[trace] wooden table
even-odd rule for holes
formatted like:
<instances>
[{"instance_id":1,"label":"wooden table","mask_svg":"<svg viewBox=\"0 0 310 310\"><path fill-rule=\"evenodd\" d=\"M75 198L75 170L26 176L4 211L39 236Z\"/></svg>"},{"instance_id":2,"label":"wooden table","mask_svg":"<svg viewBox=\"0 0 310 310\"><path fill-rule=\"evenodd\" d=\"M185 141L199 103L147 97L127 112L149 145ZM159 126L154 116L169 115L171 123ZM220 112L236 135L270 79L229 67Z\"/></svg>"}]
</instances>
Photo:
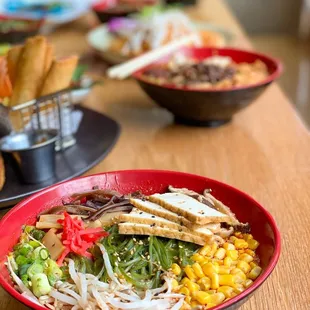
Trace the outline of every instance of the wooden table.
<instances>
[{"instance_id":1,"label":"wooden table","mask_svg":"<svg viewBox=\"0 0 310 310\"><path fill-rule=\"evenodd\" d=\"M105 85L96 87L85 103L86 106L115 118L121 123L123 132L117 145L106 159L90 171L89 174L110 170L143 168L166 169L189 172L214 178L232 185L248 193L265 206L274 216L282 233L283 247L281 258L275 271L253 298L244 305L241 309L271 310L275 309L288 310L299 309L310 309L310 200L310 140L309 133L299 118L288 100L276 84L272 85L255 103L237 115L231 124L215 129L183 127L173 124L171 114L159 108L145 96L134 81L106 81ZM199 8L190 12L194 17L205 19L227 27L240 37L240 46L250 48L249 44L238 24L221 0L201 0ZM88 50L85 39L86 25L85 20L68 27L62 28L51 36L51 40L56 44L59 54L84 53ZM8 296L4 291L0 289L0 309L8 309L21 310L26 308Z\"/></svg>"}]
</instances>

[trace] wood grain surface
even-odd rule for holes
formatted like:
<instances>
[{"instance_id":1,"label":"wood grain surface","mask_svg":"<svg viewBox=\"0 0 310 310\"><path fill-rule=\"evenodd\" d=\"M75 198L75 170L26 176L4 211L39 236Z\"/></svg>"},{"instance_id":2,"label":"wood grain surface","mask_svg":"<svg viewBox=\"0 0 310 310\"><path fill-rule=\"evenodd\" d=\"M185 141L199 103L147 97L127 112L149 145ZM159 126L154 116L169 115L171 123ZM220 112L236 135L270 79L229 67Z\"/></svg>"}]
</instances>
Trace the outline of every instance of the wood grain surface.
<instances>
[{"instance_id":1,"label":"wood grain surface","mask_svg":"<svg viewBox=\"0 0 310 310\"><path fill-rule=\"evenodd\" d=\"M171 115L150 101L133 80L118 82L106 80L103 86L97 86L84 104L97 111L105 113L121 123L123 132L117 145L107 158L88 173L89 174L112 170L142 168L167 169L194 173L214 178L232 185L250 194L269 210L275 218L282 234L283 248L280 260L274 272L266 282L242 308L244 310L271 310L275 309L288 310L303 310L310 309L310 187L310 135L286 97L276 84L272 85L256 102L236 116L232 123L217 129L195 128L174 125ZM238 45L250 49L250 45L237 22L220 0L201 0L198 8L192 9L189 13L195 17L214 22L228 28L238 35ZM51 35L51 40L56 44L58 53L66 55L74 52L83 53L89 50L85 42L86 21L82 20L69 26L64 27ZM0 288L0 309L25 310L26 308L10 297ZM102 131L102 140L106 136Z\"/></svg>"}]
</instances>

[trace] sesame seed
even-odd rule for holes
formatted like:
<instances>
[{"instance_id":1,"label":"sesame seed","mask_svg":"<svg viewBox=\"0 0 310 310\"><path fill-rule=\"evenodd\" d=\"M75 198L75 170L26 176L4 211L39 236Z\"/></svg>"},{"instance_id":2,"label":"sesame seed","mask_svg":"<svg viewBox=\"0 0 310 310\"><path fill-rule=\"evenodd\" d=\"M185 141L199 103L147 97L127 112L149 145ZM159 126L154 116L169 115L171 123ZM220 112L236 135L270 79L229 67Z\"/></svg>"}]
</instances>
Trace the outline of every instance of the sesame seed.
<instances>
[{"instance_id":1,"label":"sesame seed","mask_svg":"<svg viewBox=\"0 0 310 310\"><path fill-rule=\"evenodd\" d=\"M118 266L118 262L116 260L115 265L117 268Z\"/></svg>"}]
</instances>

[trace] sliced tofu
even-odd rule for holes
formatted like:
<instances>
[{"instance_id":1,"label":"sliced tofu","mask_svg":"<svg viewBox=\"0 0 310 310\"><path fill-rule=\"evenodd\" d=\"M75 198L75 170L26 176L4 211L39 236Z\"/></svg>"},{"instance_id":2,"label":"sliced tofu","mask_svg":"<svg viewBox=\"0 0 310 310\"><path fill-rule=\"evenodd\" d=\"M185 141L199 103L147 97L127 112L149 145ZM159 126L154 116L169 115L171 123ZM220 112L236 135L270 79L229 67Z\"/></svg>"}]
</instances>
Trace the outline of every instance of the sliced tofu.
<instances>
[{"instance_id":1,"label":"sliced tofu","mask_svg":"<svg viewBox=\"0 0 310 310\"><path fill-rule=\"evenodd\" d=\"M156 194L149 196L149 200L154 203L158 204L168 210L175 213L180 216L185 218L189 221L195 224L203 225L209 223L230 222L230 217L216 210L211 208L195 199L183 194L177 193L165 193L163 194Z\"/></svg>"},{"instance_id":2,"label":"sliced tofu","mask_svg":"<svg viewBox=\"0 0 310 310\"><path fill-rule=\"evenodd\" d=\"M157 227L153 227L152 225L144 224L126 223L122 223L118 225L120 234L133 235L145 235L152 236L150 235L161 237L180 240L197 244L202 246L206 244L206 240L196 235L191 234L186 232L181 232L177 230L169 228Z\"/></svg>"},{"instance_id":3,"label":"sliced tofu","mask_svg":"<svg viewBox=\"0 0 310 310\"><path fill-rule=\"evenodd\" d=\"M186 227L176 223L146 212L138 210L139 209L134 208L131 213L127 214L122 214L120 217L120 221L123 222L152 225L154 227L170 228L176 230L180 232L186 232L191 234L196 235L207 240L211 238L213 234L209 229L205 228L199 228L195 230L190 229Z\"/></svg>"},{"instance_id":4,"label":"sliced tofu","mask_svg":"<svg viewBox=\"0 0 310 310\"><path fill-rule=\"evenodd\" d=\"M131 198L130 201L132 205L133 205L140 210L153 214L166 219L170 221L174 222L178 224L183 225L189 228L193 228L194 224L183 217L179 215L164 208L158 204L147 200L143 200L139 199Z\"/></svg>"}]
</instances>

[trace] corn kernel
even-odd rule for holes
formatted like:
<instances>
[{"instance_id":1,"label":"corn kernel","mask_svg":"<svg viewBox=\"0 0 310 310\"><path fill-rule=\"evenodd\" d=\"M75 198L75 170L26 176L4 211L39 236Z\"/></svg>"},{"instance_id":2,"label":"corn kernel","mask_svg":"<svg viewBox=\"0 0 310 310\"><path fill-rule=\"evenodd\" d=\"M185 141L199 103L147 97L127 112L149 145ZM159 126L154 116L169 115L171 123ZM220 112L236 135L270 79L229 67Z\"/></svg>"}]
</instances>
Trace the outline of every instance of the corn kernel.
<instances>
[{"instance_id":1,"label":"corn kernel","mask_svg":"<svg viewBox=\"0 0 310 310\"><path fill-rule=\"evenodd\" d=\"M217 291L218 290L208 290L207 293L211 295L215 294Z\"/></svg>"},{"instance_id":2,"label":"corn kernel","mask_svg":"<svg viewBox=\"0 0 310 310\"><path fill-rule=\"evenodd\" d=\"M192 308L189 303L185 302L184 301L180 309L181 310L191 310Z\"/></svg>"},{"instance_id":3,"label":"corn kernel","mask_svg":"<svg viewBox=\"0 0 310 310\"><path fill-rule=\"evenodd\" d=\"M250 279L247 279L244 284L244 285L246 288L252 285L253 283L254 282Z\"/></svg>"},{"instance_id":4,"label":"corn kernel","mask_svg":"<svg viewBox=\"0 0 310 310\"><path fill-rule=\"evenodd\" d=\"M190 294L190 292L188 288L186 287L182 287L179 291L179 293L184 295L189 296Z\"/></svg>"},{"instance_id":5,"label":"corn kernel","mask_svg":"<svg viewBox=\"0 0 310 310\"><path fill-rule=\"evenodd\" d=\"M219 286L218 292L220 292L224 294L226 298L231 298L233 295L234 291L233 287L227 286L221 286L220 288Z\"/></svg>"},{"instance_id":6,"label":"corn kernel","mask_svg":"<svg viewBox=\"0 0 310 310\"><path fill-rule=\"evenodd\" d=\"M238 262L237 267L237 268L241 269L244 273L248 273L251 269L250 265L245 261L242 260Z\"/></svg>"},{"instance_id":7,"label":"corn kernel","mask_svg":"<svg viewBox=\"0 0 310 310\"><path fill-rule=\"evenodd\" d=\"M227 250L226 253L227 257L229 257L233 260L237 260L239 255L239 254L237 250Z\"/></svg>"},{"instance_id":8,"label":"corn kernel","mask_svg":"<svg viewBox=\"0 0 310 310\"><path fill-rule=\"evenodd\" d=\"M190 293L191 294L196 291L200 290L200 286L196 283L191 281L189 282L188 282L184 285L189 289Z\"/></svg>"},{"instance_id":9,"label":"corn kernel","mask_svg":"<svg viewBox=\"0 0 310 310\"><path fill-rule=\"evenodd\" d=\"M241 239L236 239L234 242L235 247L238 249L244 249L248 248L249 245L245 240Z\"/></svg>"},{"instance_id":10,"label":"corn kernel","mask_svg":"<svg viewBox=\"0 0 310 310\"><path fill-rule=\"evenodd\" d=\"M191 258L193 261L201 263L202 262L205 260L204 256L198 253L195 253Z\"/></svg>"},{"instance_id":11,"label":"corn kernel","mask_svg":"<svg viewBox=\"0 0 310 310\"><path fill-rule=\"evenodd\" d=\"M221 274L230 274L231 268L227 266L219 266L218 273Z\"/></svg>"},{"instance_id":12,"label":"corn kernel","mask_svg":"<svg viewBox=\"0 0 310 310\"><path fill-rule=\"evenodd\" d=\"M253 280L255 280L260 274L262 270L262 268L258 266L255 267L249 272L248 277Z\"/></svg>"},{"instance_id":13,"label":"corn kernel","mask_svg":"<svg viewBox=\"0 0 310 310\"><path fill-rule=\"evenodd\" d=\"M254 251L250 249L246 249L245 252L246 253L252 256L252 257L256 257L254 256L256 255Z\"/></svg>"},{"instance_id":14,"label":"corn kernel","mask_svg":"<svg viewBox=\"0 0 310 310\"><path fill-rule=\"evenodd\" d=\"M217 243L213 243L211 247L211 250L209 255L211 256L209 257L213 257L218 248L218 247Z\"/></svg>"},{"instance_id":15,"label":"corn kernel","mask_svg":"<svg viewBox=\"0 0 310 310\"><path fill-rule=\"evenodd\" d=\"M209 290L211 286L211 282L210 278L206 277L201 278L200 280L198 280L197 284L199 284L199 285L201 289L201 290L205 291Z\"/></svg>"},{"instance_id":16,"label":"corn kernel","mask_svg":"<svg viewBox=\"0 0 310 310\"><path fill-rule=\"evenodd\" d=\"M203 278L205 276L203 272L202 268L197 262L193 264L192 267L193 270L195 274L198 278Z\"/></svg>"},{"instance_id":17,"label":"corn kernel","mask_svg":"<svg viewBox=\"0 0 310 310\"><path fill-rule=\"evenodd\" d=\"M212 261L211 260L210 258L206 258L206 256L202 262L200 262L201 267L202 266Z\"/></svg>"},{"instance_id":18,"label":"corn kernel","mask_svg":"<svg viewBox=\"0 0 310 310\"><path fill-rule=\"evenodd\" d=\"M181 269L179 265L175 263L174 262L171 266L171 270L173 273L173 274L177 275L177 276L181 274Z\"/></svg>"},{"instance_id":19,"label":"corn kernel","mask_svg":"<svg viewBox=\"0 0 310 310\"><path fill-rule=\"evenodd\" d=\"M242 284L238 284L238 283L234 285L234 292L238 294L244 291L245 289Z\"/></svg>"},{"instance_id":20,"label":"corn kernel","mask_svg":"<svg viewBox=\"0 0 310 310\"><path fill-rule=\"evenodd\" d=\"M186 303L190 304L191 300L191 297L190 296L186 296L185 301Z\"/></svg>"},{"instance_id":21,"label":"corn kernel","mask_svg":"<svg viewBox=\"0 0 310 310\"><path fill-rule=\"evenodd\" d=\"M238 251L240 256L240 254L243 254L245 253L245 250L243 249L239 249Z\"/></svg>"},{"instance_id":22,"label":"corn kernel","mask_svg":"<svg viewBox=\"0 0 310 310\"><path fill-rule=\"evenodd\" d=\"M218 293L213 294L209 296L209 302L212 303L216 304L217 305L221 303L225 300L226 297L225 296L222 292L218 292Z\"/></svg>"},{"instance_id":23,"label":"corn kernel","mask_svg":"<svg viewBox=\"0 0 310 310\"><path fill-rule=\"evenodd\" d=\"M185 285L187 282L190 282L189 278L185 277L181 280L181 284Z\"/></svg>"},{"instance_id":24,"label":"corn kernel","mask_svg":"<svg viewBox=\"0 0 310 310\"><path fill-rule=\"evenodd\" d=\"M249 239L248 241L248 245L249 249L254 250L256 250L259 245L259 242L257 240L253 239Z\"/></svg>"},{"instance_id":25,"label":"corn kernel","mask_svg":"<svg viewBox=\"0 0 310 310\"><path fill-rule=\"evenodd\" d=\"M212 303L208 303L206 307L206 309L209 309L216 306L216 304Z\"/></svg>"},{"instance_id":26,"label":"corn kernel","mask_svg":"<svg viewBox=\"0 0 310 310\"><path fill-rule=\"evenodd\" d=\"M235 232L234 234L237 238L244 239L244 237L242 233L240 232Z\"/></svg>"},{"instance_id":27,"label":"corn kernel","mask_svg":"<svg viewBox=\"0 0 310 310\"><path fill-rule=\"evenodd\" d=\"M220 285L229 286L233 287L235 283L235 276L233 275L219 275L219 283Z\"/></svg>"},{"instance_id":28,"label":"corn kernel","mask_svg":"<svg viewBox=\"0 0 310 310\"><path fill-rule=\"evenodd\" d=\"M211 251L211 246L209 245L205 245L204 247L199 250L199 254L201 254L203 256L207 256Z\"/></svg>"},{"instance_id":29,"label":"corn kernel","mask_svg":"<svg viewBox=\"0 0 310 310\"><path fill-rule=\"evenodd\" d=\"M234 273L235 278L235 282L238 283L243 283L247 278L244 272L241 271L239 272L235 274Z\"/></svg>"},{"instance_id":30,"label":"corn kernel","mask_svg":"<svg viewBox=\"0 0 310 310\"><path fill-rule=\"evenodd\" d=\"M211 263L208 263L202 266L203 271L206 276L211 277L211 276L213 273L217 273L219 268L220 267Z\"/></svg>"},{"instance_id":31,"label":"corn kernel","mask_svg":"<svg viewBox=\"0 0 310 310\"><path fill-rule=\"evenodd\" d=\"M184 270L188 278L192 281L198 280L197 279L197 277L194 272L192 268L188 265L184 268Z\"/></svg>"},{"instance_id":32,"label":"corn kernel","mask_svg":"<svg viewBox=\"0 0 310 310\"><path fill-rule=\"evenodd\" d=\"M226 255L226 250L224 248L220 248L215 252L214 257L220 260L224 259Z\"/></svg>"},{"instance_id":33,"label":"corn kernel","mask_svg":"<svg viewBox=\"0 0 310 310\"><path fill-rule=\"evenodd\" d=\"M172 287L172 289L176 289L179 285L178 281L176 279L172 279L171 283Z\"/></svg>"},{"instance_id":34,"label":"corn kernel","mask_svg":"<svg viewBox=\"0 0 310 310\"><path fill-rule=\"evenodd\" d=\"M237 237L233 236L232 236L228 239L232 242L233 242L237 239L239 239Z\"/></svg>"},{"instance_id":35,"label":"corn kernel","mask_svg":"<svg viewBox=\"0 0 310 310\"><path fill-rule=\"evenodd\" d=\"M214 289L218 289L219 287L219 275L217 273L213 273L210 278L211 280L211 288Z\"/></svg>"},{"instance_id":36,"label":"corn kernel","mask_svg":"<svg viewBox=\"0 0 310 310\"><path fill-rule=\"evenodd\" d=\"M230 273L232 274L236 274L240 272L242 272L242 270L238 268L233 268Z\"/></svg>"},{"instance_id":37,"label":"corn kernel","mask_svg":"<svg viewBox=\"0 0 310 310\"><path fill-rule=\"evenodd\" d=\"M207 293L202 291L198 291L197 293L196 291L195 298L201 305L205 305L209 303L210 301L210 299L211 295Z\"/></svg>"},{"instance_id":38,"label":"corn kernel","mask_svg":"<svg viewBox=\"0 0 310 310\"><path fill-rule=\"evenodd\" d=\"M226 266L230 267L232 264L232 258L230 257L225 257L224 261L223 262L224 266Z\"/></svg>"},{"instance_id":39,"label":"corn kernel","mask_svg":"<svg viewBox=\"0 0 310 310\"><path fill-rule=\"evenodd\" d=\"M191 305L192 308L194 308L198 306L199 306L199 302L195 301L192 301L190 305Z\"/></svg>"},{"instance_id":40,"label":"corn kernel","mask_svg":"<svg viewBox=\"0 0 310 310\"><path fill-rule=\"evenodd\" d=\"M235 250L235 246L231 243L226 242L223 244L223 248L226 250Z\"/></svg>"},{"instance_id":41,"label":"corn kernel","mask_svg":"<svg viewBox=\"0 0 310 310\"><path fill-rule=\"evenodd\" d=\"M253 239L253 235L251 234L245 234L243 235L245 240L248 241L249 239Z\"/></svg>"},{"instance_id":42,"label":"corn kernel","mask_svg":"<svg viewBox=\"0 0 310 310\"><path fill-rule=\"evenodd\" d=\"M249 264L252 269L257 266L259 265L255 264L257 263L251 262Z\"/></svg>"},{"instance_id":43,"label":"corn kernel","mask_svg":"<svg viewBox=\"0 0 310 310\"><path fill-rule=\"evenodd\" d=\"M211 259L210 261L213 265L218 266L220 265L220 261L217 259L213 259L215 258Z\"/></svg>"}]
</instances>

